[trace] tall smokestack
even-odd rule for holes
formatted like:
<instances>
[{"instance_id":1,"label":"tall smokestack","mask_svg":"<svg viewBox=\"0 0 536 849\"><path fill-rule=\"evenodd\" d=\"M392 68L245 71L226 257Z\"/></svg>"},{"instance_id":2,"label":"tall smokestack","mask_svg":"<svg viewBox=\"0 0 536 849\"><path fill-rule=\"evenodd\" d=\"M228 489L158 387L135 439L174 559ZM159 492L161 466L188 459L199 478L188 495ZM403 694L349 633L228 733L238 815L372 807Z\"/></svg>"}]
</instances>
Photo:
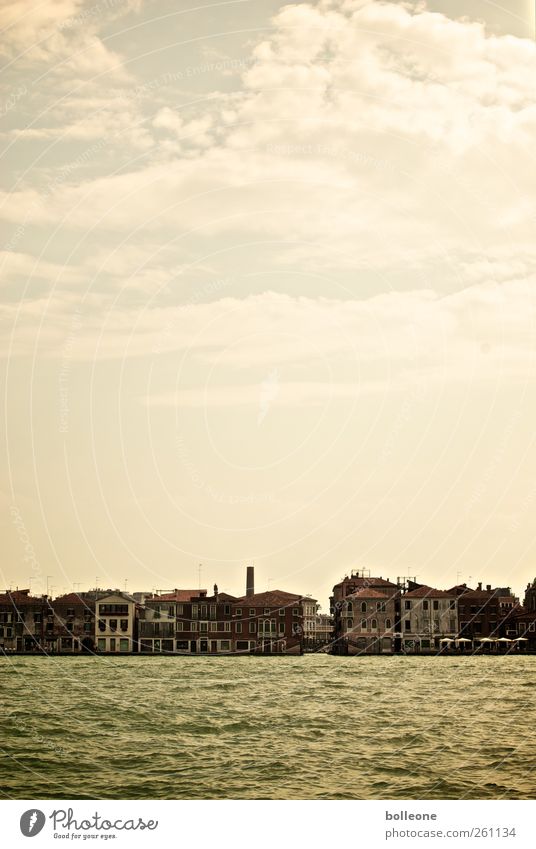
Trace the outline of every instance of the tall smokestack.
<instances>
[{"instance_id":1,"label":"tall smokestack","mask_svg":"<svg viewBox=\"0 0 536 849\"><path fill-rule=\"evenodd\" d=\"M247 566L246 585L246 596L249 597L254 595L254 566Z\"/></svg>"}]
</instances>

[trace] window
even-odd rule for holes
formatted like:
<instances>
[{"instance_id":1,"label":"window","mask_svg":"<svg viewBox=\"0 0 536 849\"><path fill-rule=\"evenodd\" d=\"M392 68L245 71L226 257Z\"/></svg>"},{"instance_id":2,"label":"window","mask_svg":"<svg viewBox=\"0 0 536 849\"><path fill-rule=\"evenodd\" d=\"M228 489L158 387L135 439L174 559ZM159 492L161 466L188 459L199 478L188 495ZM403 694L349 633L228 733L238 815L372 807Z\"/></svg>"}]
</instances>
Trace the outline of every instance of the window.
<instances>
[{"instance_id":1,"label":"window","mask_svg":"<svg viewBox=\"0 0 536 849\"><path fill-rule=\"evenodd\" d=\"M176 631L183 631L183 622L181 621L177 621L176 624Z\"/></svg>"},{"instance_id":2,"label":"window","mask_svg":"<svg viewBox=\"0 0 536 849\"><path fill-rule=\"evenodd\" d=\"M40 612L36 612L33 616L34 620L34 623L37 624L42 622L42 615Z\"/></svg>"},{"instance_id":3,"label":"window","mask_svg":"<svg viewBox=\"0 0 536 849\"><path fill-rule=\"evenodd\" d=\"M74 616L74 608L68 608L67 611L67 616Z\"/></svg>"},{"instance_id":4,"label":"window","mask_svg":"<svg viewBox=\"0 0 536 849\"><path fill-rule=\"evenodd\" d=\"M225 604L224 607L224 615L227 616L231 614L231 608L229 604Z\"/></svg>"},{"instance_id":5,"label":"window","mask_svg":"<svg viewBox=\"0 0 536 849\"><path fill-rule=\"evenodd\" d=\"M279 633L280 635L284 635L285 633L285 623L280 621L279 624Z\"/></svg>"},{"instance_id":6,"label":"window","mask_svg":"<svg viewBox=\"0 0 536 849\"><path fill-rule=\"evenodd\" d=\"M385 625L386 629L390 629L392 626L390 617L385 620Z\"/></svg>"},{"instance_id":7,"label":"window","mask_svg":"<svg viewBox=\"0 0 536 849\"><path fill-rule=\"evenodd\" d=\"M216 622L212 622L211 620L210 625L210 631L212 632L216 632L219 630L218 627L218 623Z\"/></svg>"},{"instance_id":8,"label":"window","mask_svg":"<svg viewBox=\"0 0 536 849\"><path fill-rule=\"evenodd\" d=\"M184 605L182 604L177 604L176 609L176 615L178 616L182 616L184 612Z\"/></svg>"},{"instance_id":9,"label":"window","mask_svg":"<svg viewBox=\"0 0 536 849\"><path fill-rule=\"evenodd\" d=\"M377 628L377 621L376 619L372 619L371 626L372 630L376 630Z\"/></svg>"},{"instance_id":10,"label":"window","mask_svg":"<svg viewBox=\"0 0 536 849\"><path fill-rule=\"evenodd\" d=\"M216 618L216 606L215 604L211 604L210 607L210 611L209 616L211 620L217 619Z\"/></svg>"},{"instance_id":11,"label":"window","mask_svg":"<svg viewBox=\"0 0 536 849\"><path fill-rule=\"evenodd\" d=\"M422 606L424 611L426 611L429 609L429 605L428 600L425 599L423 602Z\"/></svg>"},{"instance_id":12,"label":"window","mask_svg":"<svg viewBox=\"0 0 536 849\"><path fill-rule=\"evenodd\" d=\"M280 609L279 612L279 616L285 616L285 611L286 613L285 609Z\"/></svg>"},{"instance_id":13,"label":"window","mask_svg":"<svg viewBox=\"0 0 536 849\"><path fill-rule=\"evenodd\" d=\"M200 622L200 632L208 632L208 622Z\"/></svg>"},{"instance_id":14,"label":"window","mask_svg":"<svg viewBox=\"0 0 536 849\"><path fill-rule=\"evenodd\" d=\"M249 624L249 633L255 633L256 629L256 625L254 621L250 621Z\"/></svg>"},{"instance_id":15,"label":"window","mask_svg":"<svg viewBox=\"0 0 536 849\"><path fill-rule=\"evenodd\" d=\"M242 616L242 608L237 608L236 611L236 616Z\"/></svg>"},{"instance_id":16,"label":"window","mask_svg":"<svg viewBox=\"0 0 536 849\"><path fill-rule=\"evenodd\" d=\"M199 623L196 621L192 621L190 624L190 630L193 631L197 631L199 626Z\"/></svg>"},{"instance_id":17,"label":"window","mask_svg":"<svg viewBox=\"0 0 536 849\"><path fill-rule=\"evenodd\" d=\"M98 624L98 628L101 632L106 630L106 623L104 620L100 619L99 618Z\"/></svg>"},{"instance_id":18,"label":"window","mask_svg":"<svg viewBox=\"0 0 536 849\"><path fill-rule=\"evenodd\" d=\"M111 651L115 652L116 648L116 640L115 638L111 638L110 641L110 651Z\"/></svg>"},{"instance_id":19,"label":"window","mask_svg":"<svg viewBox=\"0 0 536 849\"><path fill-rule=\"evenodd\" d=\"M347 612L348 614L352 614L353 612L353 605L351 601L348 601L347 604Z\"/></svg>"},{"instance_id":20,"label":"window","mask_svg":"<svg viewBox=\"0 0 536 849\"><path fill-rule=\"evenodd\" d=\"M128 652L129 650L129 640L125 638L121 638L119 641L119 650L122 652ZM156 648L156 643L160 641L155 641L155 646Z\"/></svg>"},{"instance_id":21,"label":"window","mask_svg":"<svg viewBox=\"0 0 536 849\"><path fill-rule=\"evenodd\" d=\"M91 631L91 623L87 622L85 623L84 624L83 629L85 633L90 633Z\"/></svg>"},{"instance_id":22,"label":"window","mask_svg":"<svg viewBox=\"0 0 536 849\"><path fill-rule=\"evenodd\" d=\"M109 624L110 629L113 633L114 632L117 630L117 619L110 619Z\"/></svg>"},{"instance_id":23,"label":"window","mask_svg":"<svg viewBox=\"0 0 536 849\"><path fill-rule=\"evenodd\" d=\"M236 626L235 629L237 634L241 634L242 632L242 623L240 622L236 622Z\"/></svg>"},{"instance_id":24,"label":"window","mask_svg":"<svg viewBox=\"0 0 536 849\"><path fill-rule=\"evenodd\" d=\"M230 641L228 640L224 640L220 641L220 650L223 651L229 651L230 649Z\"/></svg>"},{"instance_id":25,"label":"window","mask_svg":"<svg viewBox=\"0 0 536 849\"><path fill-rule=\"evenodd\" d=\"M535 630L535 625L536 623L532 622L530 622L528 626L528 631L530 632L534 632Z\"/></svg>"},{"instance_id":26,"label":"window","mask_svg":"<svg viewBox=\"0 0 536 849\"><path fill-rule=\"evenodd\" d=\"M98 604L99 610L99 615L128 615L128 604Z\"/></svg>"},{"instance_id":27,"label":"window","mask_svg":"<svg viewBox=\"0 0 536 849\"><path fill-rule=\"evenodd\" d=\"M106 639L104 638L98 638L97 643L98 652L99 651L105 651L106 649Z\"/></svg>"},{"instance_id":28,"label":"window","mask_svg":"<svg viewBox=\"0 0 536 849\"><path fill-rule=\"evenodd\" d=\"M236 649L239 651L245 651L249 650L249 642L247 641L237 641L236 645Z\"/></svg>"},{"instance_id":29,"label":"window","mask_svg":"<svg viewBox=\"0 0 536 849\"><path fill-rule=\"evenodd\" d=\"M72 632L74 627L74 623L72 622L68 622L67 624L66 622L66 627L69 632Z\"/></svg>"},{"instance_id":30,"label":"window","mask_svg":"<svg viewBox=\"0 0 536 849\"><path fill-rule=\"evenodd\" d=\"M363 619L361 622L361 630L363 631L367 630L367 624L366 620Z\"/></svg>"},{"instance_id":31,"label":"window","mask_svg":"<svg viewBox=\"0 0 536 849\"><path fill-rule=\"evenodd\" d=\"M224 625L224 631L226 632L230 632L231 630L231 622L225 622Z\"/></svg>"},{"instance_id":32,"label":"window","mask_svg":"<svg viewBox=\"0 0 536 849\"><path fill-rule=\"evenodd\" d=\"M249 611L249 616L255 616L255 610L254 608L250 608Z\"/></svg>"},{"instance_id":33,"label":"window","mask_svg":"<svg viewBox=\"0 0 536 849\"><path fill-rule=\"evenodd\" d=\"M292 613L293 616L299 616L299 608L293 608Z\"/></svg>"},{"instance_id":34,"label":"window","mask_svg":"<svg viewBox=\"0 0 536 849\"><path fill-rule=\"evenodd\" d=\"M121 619L120 622L120 627L121 631L125 632L128 631L128 619Z\"/></svg>"},{"instance_id":35,"label":"window","mask_svg":"<svg viewBox=\"0 0 536 849\"><path fill-rule=\"evenodd\" d=\"M376 605L376 609L378 612L381 611L382 604L381 602L377 602Z\"/></svg>"},{"instance_id":36,"label":"window","mask_svg":"<svg viewBox=\"0 0 536 849\"><path fill-rule=\"evenodd\" d=\"M409 600L405 600L404 605L405 610L411 610L411 601Z\"/></svg>"},{"instance_id":37,"label":"window","mask_svg":"<svg viewBox=\"0 0 536 849\"><path fill-rule=\"evenodd\" d=\"M202 604L201 607L201 618L207 618L207 606L206 604Z\"/></svg>"},{"instance_id":38,"label":"window","mask_svg":"<svg viewBox=\"0 0 536 849\"><path fill-rule=\"evenodd\" d=\"M433 610L435 611L439 610L439 602L438 600L434 600L433 603Z\"/></svg>"},{"instance_id":39,"label":"window","mask_svg":"<svg viewBox=\"0 0 536 849\"><path fill-rule=\"evenodd\" d=\"M361 611L362 613L366 613L367 611L367 604L364 602L362 602L361 605Z\"/></svg>"},{"instance_id":40,"label":"window","mask_svg":"<svg viewBox=\"0 0 536 849\"><path fill-rule=\"evenodd\" d=\"M347 621L347 628L348 630L353 628L353 618L348 618Z\"/></svg>"},{"instance_id":41,"label":"window","mask_svg":"<svg viewBox=\"0 0 536 849\"><path fill-rule=\"evenodd\" d=\"M199 612L199 606L196 604L192 604L191 613L192 618L194 619L198 618Z\"/></svg>"},{"instance_id":42,"label":"window","mask_svg":"<svg viewBox=\"0 0 536 849\"><path fill-rule=\"evenodd\" d=\"M270 608L264 608L264 612L263 610L264 615L269 615L270 613Z\"/></svg>"},{"instance_id":43,"label":"window","mask_svg":"<svg viewBox=\"0 0 536 849\"><path fill-rule=\"evenodd\" d=\"M411 629L411 624L410 620L405 620L404 625L405 632L406 631L410 631Z\"/></svg>"},{"instance_id":44,"label":"window","mask_svg":"<svg viewBox=\"0 0 536 849\"><path fill-rule=\"evenodd\" d=\"M455 620L454 618L450 618L449 621L449 628L451 633L453 633L456 629Z\"/></svg>"},{"instance_id":45,"label":"window","mask_svg":"<svg viewBox=\"0 0 536 849\"><path fill-rule=\"evenodd\" d=\"M450 610L454 610L456 606L456 602L453 598L449 603L449 608Z\"/></svg>"}]
</instances>

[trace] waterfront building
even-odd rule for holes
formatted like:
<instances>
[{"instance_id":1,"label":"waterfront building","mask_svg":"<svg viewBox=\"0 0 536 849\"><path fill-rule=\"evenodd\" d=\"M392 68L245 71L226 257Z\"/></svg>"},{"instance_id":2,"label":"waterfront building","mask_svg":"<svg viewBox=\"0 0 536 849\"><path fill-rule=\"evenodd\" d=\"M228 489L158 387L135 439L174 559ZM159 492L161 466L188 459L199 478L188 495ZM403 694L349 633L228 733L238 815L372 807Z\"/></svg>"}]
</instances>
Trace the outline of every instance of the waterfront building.
<instances>
[{"instance_id":1,"label":"waterfront building","mask_svg":"<svg viewBox=\"0 0 536 849\"><path fill-rule=\"evenodd\" d=\"M400 597L400 618L401 648L405 653L435 651L448 645L447 640L454 642L458 634L457 598L455 592L439 590L425 585L414 586L411 582L411 588Z\"/></svg>"},{"instance_id":2,"label":"waterfront building","mask_svg":"<svg viewBox=\"0 0 536 849\"><path fill-rule=\"evenodd\" d=\"M105 594L96 592L70 593L56 598L48 603L46 626L46 639L49 644L48 649L63 653L90 652L95 651L95 604L98 596ZM50 645L52 641L54 645L52 649Z\"/></svg>"},{"instance_id":3,"label":"waterfront building","mask_svg":"<svg viewBox=\"0 0 536 849\"><path fill-rule=\"evenodd\" d=\"M305 651L315 651L325 647L331 646L333 640L334 620L329 614L322 614L317 612L314 616L310 633L305 639L304 644Z\"/></svg>"},{"instance_id":4,"label":"waterfront building","mask_svg":"<svg viewBox=\"0 0 536 849\"><path fill-rule=\"evenodd\" d=\"M363 587L344 598L337 610L335 621L335 642L339 653L350 654L374 654L391 653L393 649L394 628L396 619L395 606L395 595L390 596L373 588Z\"/></svg>"},{"instance_id":5,"label":"waterfront building","mask_svg":"<svg viewBox=\"0 0 536 849\"><path fill-rule=\"evenodd\" d=\"M254 593L254 567L247 567L246 595L233 601L232 607L233 629L233 651L240 653L279 654L300 654L304 649L306 632L310 640L312 633L312 623L317 610L318 604L316 599L280 590L272 590L260 593Z\"/></svg>"},{"instance_id":6,"label":"waterfront building","mask_svg":"<svg viewBox=\"0 0 536 849\"><path fill-rule=\"evenodd\" d=\"M42 651L44 643L45 623L47 618L48 606L47 596L34 597L30 595L30 589L17 590L11 591L6 591L0 595L0 650L11 652L27 652Z\"/></svg>"},{"instance_id":7,"label":"waterfront building","mask_svg":"<svg viewBox=\"0 0 536 849\"><path fill-rule=\"evenodd\" d=\"M463 584L453 587L451 591L456 593L458 602L459 637L476 642L483 641L487 642L502 639L511 639L516 637L517 626L514 620L514 615L519 606L519 601L509 588L493 588L488 584L485 589L480 582L475 590Z\"/></svg>"},{"instance_id":8,"label":"waterfront building","mask_svg":"<svg viewBox=\"0 0 536 849\"><path fill-rule=\"evenodd\" d=\"M211 654L230 653L232 649L232 604L236 597L218 591L218 586L214 585L213 596L207 596L207 590L179 590L146 599L144 608L140 613L140 651L145 653L150 652L162 652L187 654Z\"/></svg>"},{"instance_id":9,"label":"waterfront building","mask_svg":"<svg viewBox=\"0 0 536 849\"><path fill-rule=\"evenodd\" d=\"M96 601L96 648L99 653L129 653L137 650L138 605L132 596L116 590L105 594Z\"/></svg>"}]
</instances>

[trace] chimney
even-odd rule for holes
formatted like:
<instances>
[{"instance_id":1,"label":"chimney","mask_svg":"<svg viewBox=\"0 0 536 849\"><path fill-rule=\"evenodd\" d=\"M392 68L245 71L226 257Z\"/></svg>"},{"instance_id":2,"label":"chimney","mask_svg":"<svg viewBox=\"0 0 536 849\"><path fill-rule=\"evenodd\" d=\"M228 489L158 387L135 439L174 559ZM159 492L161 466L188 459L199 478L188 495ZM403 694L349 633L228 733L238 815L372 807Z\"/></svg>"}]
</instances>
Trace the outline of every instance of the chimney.
<instances>
[{"instance_id":1,"label":"chimney","mask_svg":"<svg viewBox=\"0 0 536 849\"><path fill-rule=\"evenodd\" d=\"M214 584L214 594L216 602L218 601L218 585L216 584Z\"/></svg>"},{"instance_id":2,"label":"chimney","mask_svg":"<svg viewBox=\"0 0 536 849\"><path fill-rule=\"evenodd\" d=\"M254 566L247 566L246 585L246 596L249 597L254 595Z\"/></svg>"},{"instance_id":3,"label":"chimney","mask_svg":"<svg viewBox=\"0 0 536 849\"><path fill-rule=\"evenodd\" d=\"M492 587L491 586L489 583L486 587L486 590L489 592L491 592Z\"/></svg>"},{"instance_id":4,"label":"chimney","mask_svg":"<svg viewBox=\"0 0 536 849\"><path fill-rule=\"evenodd\" d=\"M482 589L482 582L479 582L478 585L478 590L481 591Z\"/></svg>"}]
</instances>

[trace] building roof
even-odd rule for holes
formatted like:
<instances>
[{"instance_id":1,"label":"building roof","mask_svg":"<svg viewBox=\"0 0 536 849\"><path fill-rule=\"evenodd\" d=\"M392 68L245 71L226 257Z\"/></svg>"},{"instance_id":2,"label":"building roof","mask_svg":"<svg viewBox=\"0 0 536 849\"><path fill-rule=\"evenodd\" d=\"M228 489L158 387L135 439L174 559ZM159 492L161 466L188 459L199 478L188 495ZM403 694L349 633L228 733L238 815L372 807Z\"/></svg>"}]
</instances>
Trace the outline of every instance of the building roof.
<instances>
[{"instance_id":1,"label":"building roof","mask_svg":"<svg viewBox=\"0 0 536 849\"><path fill-rule=\"evenodd\" d=\"M365 587L360 589L355 592L348 595L345 599L374 598L388 600L390 597L374 589Z\"/></svg>"},{"instance_id":2,"label":"building roof","mask_svg":"<svg viewBox=\"0 0 536 849\"><path fill-rule=\"evenodd\" d=\"M436 598L443 597L453 597L454 594L450 591L446 591L440 590L424 585L404 594L403 598L423 598L432 597Z\"/></svg>"},{"instance_id":3,"label":"building roof","mask_svg":"<svg viewBox=\"0 0 536 849\"><path fill-rule=\"evenodd\" d=\"M35 597L30 595L27 589L21 590L5 591L4 593L0 593L0 604L9 604L13 605L28 604L46 604L47 600L46 597Z\"/></svg>"},{"instance_id":4,"label":"building roof","mask_svg":"<svg viewBox=\"0 0 536 849\"><path fill-rule=\"evenodd\" d=\"M244 596L237 599L235 603L244 606L252 606L281 607L292 604L293 602L308 601L316 604L316 599L311 599L295 594L279 590L273 590L248 596Z\"/></svg>"},{"instance_id":5,"label":"building roof","mask_svg":"<svg viewBox=\"0 0 536 849\"><path fill-rule=\"evenodd\" d=\"M197 599L203 596L206 597L207 591L206 589L175 589L171 592L162 594L153 594L145 598L145 601L163 601L188 602L193 599Z\"/></svg>"},{"instance_id":6,"label":"building roof","mask_svg":"<svg viewBox=\"0 0 536 849\"><path fill-rule=\"evenodd\" d=\"M343 580L335 585L336 588L348 583L352 583L357 587L375 587L382 586L382 587L398 589L398 585L392 582L388 579L383 579L382 577L346 576Z\"/></svg>"}]
</instances>

